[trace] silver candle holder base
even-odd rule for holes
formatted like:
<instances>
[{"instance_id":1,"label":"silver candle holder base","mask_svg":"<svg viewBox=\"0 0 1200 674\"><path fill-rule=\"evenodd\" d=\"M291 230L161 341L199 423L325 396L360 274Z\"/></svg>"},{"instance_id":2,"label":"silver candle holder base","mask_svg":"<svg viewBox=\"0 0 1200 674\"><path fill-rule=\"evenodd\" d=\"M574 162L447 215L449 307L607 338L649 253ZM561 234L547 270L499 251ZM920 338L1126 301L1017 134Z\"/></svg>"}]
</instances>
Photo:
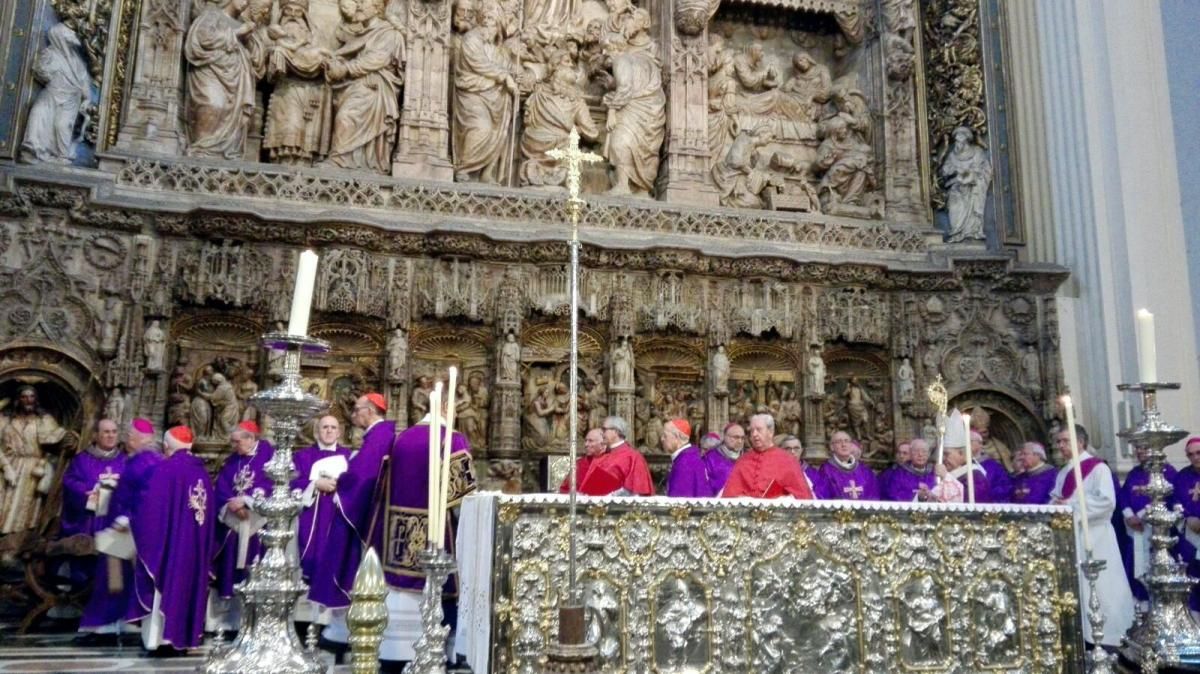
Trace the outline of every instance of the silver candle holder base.
<instances>
[{"instance_id":1,"label":"silver candle holder base","mask_svg":"<svg viewBox=\"0 0 1200 674\"><path fill-rule=\"evenodd\" d=\"M1120 391L1141 393L1142 399L1142 418L1136 427L1118 433L1135 447L1148 449L1146 465L1149 478L1143 492L1151 498L1144 521L1151 527L1151 556L1149 573L1144 580L1150 596L1148 610L1142 614L1124 637L1120 652L1122 659L1136 665L1145 674L1164 669L1176 671L1200 671L1200 624L1192 617L1188 604L1189 595L1196 581L1187 576L1185 565L1175 560L1171 551L1177 540L1174 529L1182 514L1165 506L1172 489L1164 474L1165 448L1186 437L1185 431L1163 421L1156 400L1158 390L1179 390L1178 383L1142 383L1117 386Z\"/></svg>"},{"instance_id":2,"label":"silver candle holder base","mask_svg":"<svg viewBox=\"0 0 1200 674\"><path fill-rule=\"evenodd\" d=\"M227 646L214 648L198 671L209 674L322 674L328 669L315 652L303 648L292 626L291 616L297 599L308 590L301 577L297 559L289 559L285 549L293 536L292 522L302 507L299 496L291 492L290 483L295 473L292 460L292 446L303 425L328 407L328 403L305 392L300 385L300 369L303 352L328 352L329 344L309 337L269 332L261 341L266 348L285 351L280 384L252 396L253 405L271 419L277 447L264 469L273 481L273 493L257 509L268 521L260 535L265 547L264 553L251 567L248 579L235 588L244 601L243 621L237 639Z\"/></svg>"},{"instance_id":3,"label":"silver candle holder base","mask_svg":"<svg viewBox=\"0 0 1200 674\"><path fill-rule=\"evenodd\" d=\"M445 549L427 549L421 556L421 564L425 570L426 576L420 608L423 628L422 634L414 645L414 660L405 667L404 674L447 674L447 652L446 648L450 630L450 626L442 624L444 617L442 592L451 572L455 567L455 559Z\"/></svg>"},{"instance_id":4,"label":"silver candle holder base","mask_svg":"<svg viewBox=\"0 0 1200 674\"><path fill-rule=\"evenodd\" d=\"M1092 633L1093 648L1088 661L1088 674L1113 674L1114 670L1113 656L1103 646L1103 629L1105 620L1100 604L1096 582L1100 573L1108 565L1105 560L1095 558L1089 553L1087 559L1079 564L1088 583L1089 593L1089 599L1087 613Z\"/></svg>"}]
</instances>

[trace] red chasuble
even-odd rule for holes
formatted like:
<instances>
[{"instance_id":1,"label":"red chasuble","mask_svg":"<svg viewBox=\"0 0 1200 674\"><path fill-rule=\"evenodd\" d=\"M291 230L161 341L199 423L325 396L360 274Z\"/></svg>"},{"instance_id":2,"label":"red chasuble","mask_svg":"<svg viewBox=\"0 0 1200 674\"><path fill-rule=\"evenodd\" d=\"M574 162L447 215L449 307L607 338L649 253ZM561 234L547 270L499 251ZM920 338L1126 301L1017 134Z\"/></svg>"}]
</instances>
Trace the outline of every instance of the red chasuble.
<instances>
[{"instance_id":1,"label":"red chasuble","mask_svg":"<svg viewBox=\"0 0 1200 674\"><path fill-rule=\"evenodd\" d=\"M653 480L644 457L625 442L595 458L583 457L577 463L577 483L579 493L594 496L608 495L623 488L634 495L649 496L654 494ZM560 492L565 493L569 490L569 474L560 487Z\"/></svg>"},{"instance_id":2,"label":"red chasuble","mask_svg":"<svg viewBox=\"0 0 1200 674\"><path fill-rule=\"evenodd\" d=\"M743 454L737 461L722 493L724 497L736 497L745 496L757 498L776 498L786 494L802 500L812 499L813 495L804 476L801 463L789 452L775 446L762 452L752 451Z\"/></svg>"}]
</instances>

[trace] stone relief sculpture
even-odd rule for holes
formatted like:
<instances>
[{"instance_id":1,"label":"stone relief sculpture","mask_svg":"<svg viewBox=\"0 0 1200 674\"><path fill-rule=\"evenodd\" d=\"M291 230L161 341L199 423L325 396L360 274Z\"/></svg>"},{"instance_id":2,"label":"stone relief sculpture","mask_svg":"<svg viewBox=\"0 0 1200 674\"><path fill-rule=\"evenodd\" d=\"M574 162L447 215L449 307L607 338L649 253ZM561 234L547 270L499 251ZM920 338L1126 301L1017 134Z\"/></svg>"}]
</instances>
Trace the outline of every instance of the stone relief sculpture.
<instances>
[{"instance_id":1,"label":"stone relief sculpture","mask_svg":"<svg viewBox=\"0 0 1200 674\"><path fill-rule=\"evenodd\" d=\"M489 420L491 395L485 382L483 373L477 371L469 374L466 389L471 401L471 411L473 419L473 424L465 429L472 448L485 448L488 444Z\"/></svg>"},{"instance_id":2,"label":"stone relief sculpture","mask_svg":"<svg viewBox=\"0 0 1200 674\"><path fill-rule=\"evenodd\" d=\"M983 227L987 197L992 177L992 169L987 150L974 143L974 134L969 127L961 126L953 131L953 142L940 168L940 174L945 183L948 220L947 242L955 243L985 239Z\"/></svg>"},{"instance_id":3,"label":"stone relief sculpture","mask_svg":"<svg viewBox=\"0 0 1200 674\"><path fill-rule=\"evenodd\" d=\"M73 439L54 417L40 407L36 390L31 386L22 386L7 412L0 417L0 536L28 531L36 525L43 500L50 490L54 468L43 449L69 443Z\"/></svg>"},{"instance_id":4,"label":"stone relief sculpture","mask_svg":"<svg viewBox=\"0 0 1200 674\"><path fill-rule=\"evenodd\" d=\"M405 45L404 34L385 17L383 0L342 0L339 5L344 20L339 32L340 46L325 66L325 77L334 89L333 120L327 163L337 168L366 170L389 174L400 114L399 93L404 73Z\"/></svg>"},{"instance_id":5,"label":"stone relief sculpture","mask_svg":"<svg viewBox=\"0 0 1200 674\"><path fill-rule=\"evenodd\" d=\"M424 418L429 412L430 403L429 397L433 390L433 381L431 377L423 375L417 378L416 386L414 386L410 398L411 411L414 422L418 422Z\"/></svg>"},{"instance_id":6,"label":"stone relief sculpture","mask_svg":"<svg viewBox=\"0 0 1200 674\"><path fill-rule=\"evenodd\" d=\"M71 163L74 159L76 141L75 126L81 114L86 115L90 98L90 77L86 63L80 54L81 44L77 36L67 25L60 23L50 28L47 35L48 45L39 52L32 69L34 78L43 85L30 108L20 154L21 160L28 163L41 162Z\"/></svg>"},{"instance_id":7,"label":"stone relief sculpture","mask_svg":"<svg viewBox=\"0 0 1200 674\"><path fill-rule=\"evenodd\" d=\"M497 381L501 383L515 383L519 381L520 357L520 345L516 340L515 333L509 332L506 336L498 357L498 368Z\"/></svg>"},{"instance_id":8,"label":"stone relief sculpture","mask_svg":"<svg viewBox=\"0 0 1200 674\"><path fill-rule=\"evenodd\" d=\"M730 370L730 362L723 344L718 346L716 351L711 358L710 367L710 373L712 390L715 395L728 395L729 378Z\"/></svg>"},{"instance_id":9,"label":"stone relief sculpture","mask_svg":"<svg viewBox=\"0 0 1200 674\"><path fill-rule=\"evenodd\" d=\"M737 84L734 80L734 55L725 48L725 40L718 34L710 34L707 56L708 80L708 130L710 162L716 163L726 156L734 138Z\"/></svg>"},{"instance_id":10,"label":"stone relief sculpture","mask_svg":"<svg viewBox=\"0 0 1200 674\"><path fill-rule=\"evenodd\" d=\"M164 367L165 334L160 325L158 320L153 320L143 333L143 349L146 360L146 370L153 373L162 372Z\"/></svg>"},{"instance_id":11,"label":"stone relief sculpture","mask_svg":"<svg viewBox=\"0 0 1200 674\"><path fill-rule=\"evenodd\" d=\"M851 127L853 121L839 115L825 121L821 124L825 136L818 149L815 168L822 173L818 187L823 206L828 209L831 204L861 204L866 192L874 187L874 164L870 147Z\"/></svg>"},{"instance_id":12,"label":"stone relief sculpture","mask_svg":"<svg viewBox=\"0 0 1200 674\"><path fill-rule=\"evenodd\" d=\"M513 115L518 94L513 57L501 43L499 7L488 6L480 12L478 23L469 29L459 42L453 58L454 86L454 105L452 130L454 154L455 180L459 182L479 181L487 183L503 183L507 178L509 151L512 145Z\"/></svg>"},{"instance_id":13,"label":"stone relief sculpture","mask_svg":"<svg viewBox=\"0 0 1200 674\"><path fill-rule=\"evenodd\" d=\"M331 93L329 85L323 81L324 67L333 54L315 44L308 18L308 0L282 0L279 21L269 26L267 35L275 41L266 62L266 78L275 84L268 106L263 147L268 150L272 161L283 164L308 165L328 154L330 145Z\"/></svg>"},{"instance_id":14,"label":"stone relief sculpture","mask_svg":"<svg viewBox=\"0 0 1200 674\"><path fill-rule=\"evenodd\" d=\"M763 193L768 190L783 188L785 183L781 175L767 168L770 164L772 153L764 151L774 138L771 128L765 124L751 132L741 131L734 140L726 156L712 167L712 177L721 193L720 202L723 206L750 208L762 208L764 204Z\"/></svg>"},{"instance_id":15,"label":"stone relief sculpture","mask_svg":"<svg viewBox=\"0 0 1200 674\"><path fill-rule=\"evenodd\" d=\"M125 421L128 404L127 396L121 386L116 386L110 392L104 410L105 416L120 425Z\"/></svg>"},{"instance_id":16,"label":"stone relief sculpture","mask_svg":"<svg viewBox=\"0 0 1200 674\"><path fill-rule=\"evenodd\" d=\"M611 194L649 196L652 192L659 166L659 152L665 136L666 116L666 96L662 87L661 66L656 47L649 37L650 17L644 9L636 9L627 15L610 16L610 21L617 21L613 27L630 36L624 40L609 35L604 52L612 72L613 90L603 96L603 103L608 110L606 125L608 135L603 153L610 163L613 172Z\"/></svg>"},{"instance_id":17,"label":"stone relief sculpture","mask_svg":"<svg viewBox=\"0 0 1200 674\"><path fill-rule=\"evenodd\" d=\"M572 128L577 128L580 136L589 140L597 140L600 131L593 121L578 82L578 71L568 52L564 52L546 80L538 84L525 102L524 115L524 130L520 145L522 161L519 171L520 184L531 186L562 186L566 177L566 169L561 163L546 156L547 151L563 147Z\"/></svg>"},{"instance_id":18,"label":"stone relief sculpture","mask_svg":"<svg viewBox=\"0 0 1200 674\"><path fill-rule=\"evenodd\" d=\"M1022 355L1021 360L1021 370L1022 380L1026 388L1036 397L1040 397L1042 391L1042 387L1040 367L1040 360L1035 346L1028 346Z\"/></svg>"},{"instance_id":19,"label":"stone relief sculpture","mask_svg":"<svg viewBox=\"0 0 1200 674\"><path fill-rule=\"evenodd\" d=\"M736 81L744 92L758 93L777 87L780 83L780 76L777 66L764 58L763 45L759 42L753 42L743 52L734 58L734 72L736 76Z\"/></svg>"},{"instance_id":20,"label":"stone relief sculpture","mask_svg":"<svg viewBox=\"0 0 1200 674\"><path fill-rule=\"evenodd\" d=\"M824 397L825 391L826 367L820 351L820 347L814 345L811 350L809 358L807 362L807 388L810 397Z\"/></svg>"},{"instance_id":21,"label":"stone relief sculpture","mask_svg":"<svg viewBox=\"0 0 1200 674\"><path fill-rule=\"evenodd\" d=\"M813 122L819 121L825 105L830 99L832 88L829 70L827 66L817 63L807 51L800 51L793 56L793 74L783 86L782 91L795 99L803 119Z\"/></svg>"},{"instance_id":22,"label":"stone relief sculpture","mask_svg":"<svg viewBox=\"0 0 1200 674\"><path fill-rule=\"evenodd\" d=\"M239 17L248 5L248 0L224 0L204 5L189 29L184 43L184 55L190 67L187 76L187 125L189 145L187 151L190 156L238 159L242 157L249 121L255 105L255 80L253 67L244 40L256 29L253 23L240 21Z\"/></svg>"}]
</instances>

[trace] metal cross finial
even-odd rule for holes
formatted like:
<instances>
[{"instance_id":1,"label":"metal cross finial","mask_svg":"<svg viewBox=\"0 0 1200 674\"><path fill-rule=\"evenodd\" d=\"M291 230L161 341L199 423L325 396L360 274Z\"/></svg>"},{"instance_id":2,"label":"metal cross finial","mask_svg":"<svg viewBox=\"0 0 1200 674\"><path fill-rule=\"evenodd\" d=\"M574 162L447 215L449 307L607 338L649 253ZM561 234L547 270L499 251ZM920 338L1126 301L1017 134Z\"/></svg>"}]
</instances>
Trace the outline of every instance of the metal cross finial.
<instances>
[{"instance_id":1,"label":"metal cross finial","mask_svg":"<svg viewBox=\"0 0 1200 674\"><path fill-rule=\"evenodd\" d=\"M567 170L567 185L569 196L569 203L577 205L581 202L580 193L581 165L585 163L593 163L602 161L602 157L594 153L580 150L579 145L580 136L576 128L572 127L565 148L556 148L548 151L546 155L565 165Z\"/></svg>"}]
</instances>

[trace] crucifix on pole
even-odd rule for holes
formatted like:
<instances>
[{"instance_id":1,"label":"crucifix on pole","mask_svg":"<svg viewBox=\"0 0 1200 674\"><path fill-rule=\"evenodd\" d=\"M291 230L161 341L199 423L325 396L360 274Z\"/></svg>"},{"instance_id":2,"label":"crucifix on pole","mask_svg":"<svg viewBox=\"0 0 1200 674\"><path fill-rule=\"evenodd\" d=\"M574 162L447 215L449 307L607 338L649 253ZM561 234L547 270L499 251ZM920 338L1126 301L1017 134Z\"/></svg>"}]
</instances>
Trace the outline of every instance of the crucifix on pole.
<instances>
[{"instance_id":1,"label":"crucifix on pole","mask_svg":"<svg viewBox=\"0 0 1200 674\"><path fill-rule=\"evenodd\" d=\"M559 598L559 641L549 649L546 672L567 671L590 671L589 665L594 665L598 651L585 642L585 629L584 608L577 581L577 554L575 538L578 478L576 470L578 447L578 373L579 247L578 226L581 212L586 203L580 196L581 167L585 163L599 162L603 158L593 153L580 150L578 130L572 126L565 147L549 150L546 155L566 167L567 208L571 223L569 242L570 258L570 285L569 409L573 411L569 416L569 496L568 539L569 550L568 589L566 595Z\"/></svg>"}]
</instances>

